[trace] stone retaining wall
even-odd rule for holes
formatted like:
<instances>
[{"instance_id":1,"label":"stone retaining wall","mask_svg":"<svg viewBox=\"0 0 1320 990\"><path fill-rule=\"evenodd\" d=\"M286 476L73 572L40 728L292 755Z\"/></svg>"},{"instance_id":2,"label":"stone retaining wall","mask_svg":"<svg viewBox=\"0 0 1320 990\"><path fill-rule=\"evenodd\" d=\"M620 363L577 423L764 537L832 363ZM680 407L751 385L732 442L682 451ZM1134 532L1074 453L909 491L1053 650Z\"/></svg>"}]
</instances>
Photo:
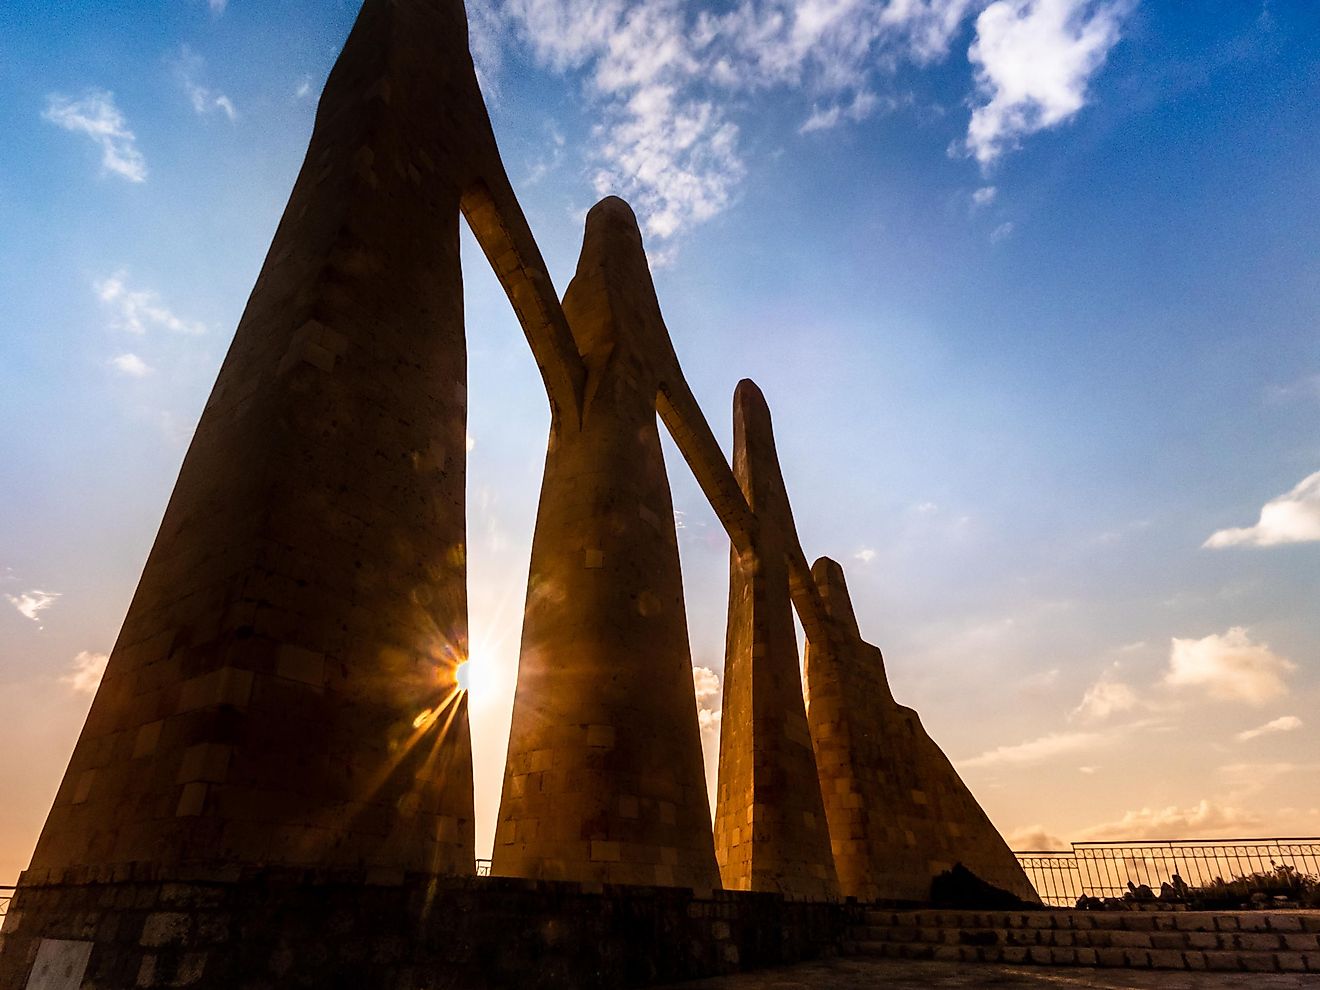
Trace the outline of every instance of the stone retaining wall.
<instances>
[{"instance_id":1,"label":"stone retaining wall","mask_svg":"<svg viewBox=\"0 0 1320 990\"><path fill-rule=\"evenodd\" d=\"M865 910L865 924L854 929L851 947L860 953L895 958L974 962L1155 969L1257 972L1320 972L1320 912L1284 911L1213 912L1094 912L1059 910L1024 913L980 912L887 911Z\"/></svg>"},{"instance_id":2,"label":"stone retaining wall","mask_svg":"<svg viewBox=\"0 0 1320 990\"><path fill-rule=\"evenodd\" d=\"M788 900L776 894L530 881L505 878L437 878L354 872L290 871L169 872L140 867L101 876L78 873L22 880L0 942L0 988L24 988L32 968L85 960L85 975L67 986L89 990L168 986L221 990L295 987L430 990L488 987L633 987L727 973L839 953L849 926L862 920L856 905Z\"/></svg>"}]
</instances>

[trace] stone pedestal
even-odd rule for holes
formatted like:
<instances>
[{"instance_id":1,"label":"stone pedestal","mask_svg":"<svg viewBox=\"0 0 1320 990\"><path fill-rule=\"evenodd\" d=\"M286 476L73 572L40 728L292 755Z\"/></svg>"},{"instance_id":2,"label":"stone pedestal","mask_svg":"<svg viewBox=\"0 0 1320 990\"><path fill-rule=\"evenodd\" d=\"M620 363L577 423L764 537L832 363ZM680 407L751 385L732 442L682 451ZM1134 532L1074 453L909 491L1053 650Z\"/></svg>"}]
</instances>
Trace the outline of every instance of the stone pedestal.
<instances>
[{"instance_id":1,"label":"stone pedestal","mask_svg":"<svg viewBox=\"0 0 1320 990\"><path fill-rule=\"evenodd\" d=\"M25 882L4 928L0 988L62 990L186 987L196 990L328 990L486 990L490 988L612 990L702 978L838 954L861 912L841 905L792 902L778 895L646 886L617 886L487 878L438 877L384 870L165 870L139 864L107 877L76 870L54 880ZM65 982L28 983L39 971Z\"/></svg>"}]
</instances>

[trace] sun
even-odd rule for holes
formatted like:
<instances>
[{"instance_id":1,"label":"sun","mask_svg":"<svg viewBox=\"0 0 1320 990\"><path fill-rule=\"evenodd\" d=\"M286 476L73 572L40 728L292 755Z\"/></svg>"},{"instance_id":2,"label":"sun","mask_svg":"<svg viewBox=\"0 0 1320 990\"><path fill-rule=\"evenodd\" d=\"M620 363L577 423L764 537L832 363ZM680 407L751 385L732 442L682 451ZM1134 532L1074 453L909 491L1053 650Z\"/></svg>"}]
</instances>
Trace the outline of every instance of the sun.
<instances>
[{"instance_id":1,"label":"sun","mask_svg":"<svg viewBox=\"0 0 1320 990\"><path fill-rule=\"evenodd\" d=\"M462 691L468 691L470 686L471 670L471 659L462 661L456 668L454 673L458 688Z\"/></svg>"}]
</instances>

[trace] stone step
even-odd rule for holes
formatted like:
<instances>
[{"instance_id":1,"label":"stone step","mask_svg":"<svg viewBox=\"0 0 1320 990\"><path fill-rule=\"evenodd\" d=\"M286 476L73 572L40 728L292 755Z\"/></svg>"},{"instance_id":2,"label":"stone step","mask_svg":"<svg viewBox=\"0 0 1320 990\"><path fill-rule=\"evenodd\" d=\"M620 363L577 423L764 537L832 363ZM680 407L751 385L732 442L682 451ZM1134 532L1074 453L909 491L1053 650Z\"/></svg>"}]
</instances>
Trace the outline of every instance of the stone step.
<instances>
[{"instance_id":1,"label":"stone step","mask_svg":"<svg viewBox=\"0 0 1320 990\"><path fill-rule=\"evenodd\" d=\"M1320 952L1320 934L1312 932L1280 931L1208 931L1186 930L1136 931L1097 929L1016 929L973 927L951 928L924 928L865 925L855 927L851 935L855 941L964 946L1020 946L1169 949L1209 951Z\"/></svg>"},{"instance_id":2,"label":"stone step","mask_svg":"<svg viewBox=\"0 0 1320 990\"><path fill-rule=\"evenodd\" d=\"M1204 971L1320 973L1320 952L1245 950L1187 950L1134 947L1104 947L996 944L992 945L961 945L924 942L877 941L860 939L853 946L857 954L899 959L1005 964Z\"/></svg>"},{"instance_id":3,"label":"stone step","mask_svg":"<svg viewBox=\"0 0 1320 990\"><path fill-rule=\"evenodd\" d=\"M858 953L896 958L1067 966L1121 967L1150 969L1320 973L1320 911L1204 912L1098 912L1051 910L1030 912L902 911L873 909L865 912L865 923L854 926L849 938Z\"/></svg>"},{"instance_id":4,"label":"stone step","mask_svg":"<svg viewBox=\"0 0 1320 990\"><path fill-rule=\"evenodd\" d=\"M1087 930L1139 931L1320 933L1320 911L1174 912L1042 910L1033 912L899 911L872 909L864 913L867 926L908 929Z\"/></svg>"}]
</instances>

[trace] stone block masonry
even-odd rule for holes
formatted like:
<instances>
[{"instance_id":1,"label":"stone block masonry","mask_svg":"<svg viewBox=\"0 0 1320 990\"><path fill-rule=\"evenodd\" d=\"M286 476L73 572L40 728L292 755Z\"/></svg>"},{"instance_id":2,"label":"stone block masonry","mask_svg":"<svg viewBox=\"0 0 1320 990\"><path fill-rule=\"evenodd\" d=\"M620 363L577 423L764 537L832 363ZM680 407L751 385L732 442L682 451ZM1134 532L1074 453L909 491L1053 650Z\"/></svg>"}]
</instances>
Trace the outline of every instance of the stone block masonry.
<instances>
[{"instance_id":1,"label":"stone block masonry","mask_svg":"<svg viewBox=\"0 0 1320 990\"><path fill-rule=\"evenodd\" d=\"M564 299L564 311L588 372L588 402L578 423L554 416L532 551L516 696L492 866L496 875L713 888L719 885L705 782L673 508L657 427L656 396L678 367L657 302L635 216L622 200L610 198L590 210L579 267Z\"/></svg>"},{"instance_id":2,"label":"stone block masonry","mask_svg":"<svg viewBox=\"0 0 1320 990\"><path fill-rule=\"evenodd\" d=\"M841 951L849 924L861 919L857 907L794 901L778 895L490 878L439 878L384 871L281 870L169 871L136 865L117 879L75 871L44 882L28 876L6 923L0 960L0 987L21 988L40 956L82 966L69 986L92 990L189 986L195 990L269 990L299 988L370 990L466 990L478 988L611 990L710 976L834 955Z\"/></svg>"},{"instance_id":3,"label":"stone block masonry","mask_svg":"<svg viewBox=\"0 0 1320 990\"><path fill-rule=\"evenodd\" d=\"M792 615L788 552L797 541L775 449L769 410L759 389L750 381L740 382L734 398L734 471L758 524L749 548L732 550L729 606L715 832L716 850L724 885L732 889L769 890L820 898L837 896L838 887L818 775L807 724Z\"/></svg>"},{"instance_id":4,"label":"stone block masonry","mask_svg":"<svg viewBox=\"0 0 1320 990\"><path fill-rule=\"evenodd\" d=\"M1017 860L945 755L926 733L916 712L897 704L890 691L880 650L862 640L841 565L822 557L811 570L828 615L826 634L809 640L805 660L809 720L841 893L864 900L929 901L933 878L960 863L982 879L1032 904L1040 900Z\"/></svg>"}]
</instances>

